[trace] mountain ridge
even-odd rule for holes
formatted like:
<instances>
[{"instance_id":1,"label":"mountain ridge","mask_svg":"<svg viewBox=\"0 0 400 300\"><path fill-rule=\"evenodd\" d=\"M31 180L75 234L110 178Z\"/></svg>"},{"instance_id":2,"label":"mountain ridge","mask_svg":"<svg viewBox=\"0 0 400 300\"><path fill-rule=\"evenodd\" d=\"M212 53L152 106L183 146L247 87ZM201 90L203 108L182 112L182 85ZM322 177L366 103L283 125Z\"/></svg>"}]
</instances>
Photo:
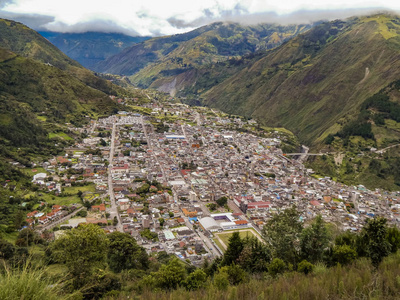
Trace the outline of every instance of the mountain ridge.
<instances>
[{"instance_id":1,"label":"mountain ridge","mask_svg":"<svg viewBox=\"0 0 400 300\"><path fill-rule=\"evenodd\" d=\"M232 76L210 89L202 95L204 104L219 108L230 113L240 112L247 116L256 118L268 124L285 127L297 134L303 142L309 143L322 140L327 134L339 129L338 120L357 109L366 98L400 77L399 39L399 35L394 35L391 29L383 28L388 21L399 30L398 25L389 20L393 17L389 16L379 21L379 17L353 18L346 22L338 21L322 24L278 47ZM393 35L386 40L387 31ZM331 30L338 30L338 26L342 28L337 32ZM396 23L399 18L394 18Z\"/></svg>"},{"instance_id":2,"label":"mountain ridge","mask_svg":"<svg viewBox=\"0 0 400 300\"><path fill-rule=\"evenodd\" d=\"M130 78L133 83L143 88L152 87L153 82L192 70L196 70L199 66L226 60L230 58L252 53L258 50L272 48L280 44L285 40L301 32L308 30L312 25L297 25L283 26L272 24L262 24L254 26L243 26L237 23L221 22L216 22L183 34L154 38L133 46L97 65L93 70L124 75L132 75Z\"/></svg>"},{"instance_id":3,"label":"mountain ridge","mask_svg":"<svg viewBox=\"0 0 400 300\"><path fill-rule=\"evenodd\" d=\"M38 33L48 40L59 49L71 58L75 60L85 67L91 69L95 64L108 58L109 57L118 53L124 49L135 44L149 39L151 37L134 37L119 33L88 32L82 33L63 33L57 32L39 31Z\"/></svg>"}]
</instances>

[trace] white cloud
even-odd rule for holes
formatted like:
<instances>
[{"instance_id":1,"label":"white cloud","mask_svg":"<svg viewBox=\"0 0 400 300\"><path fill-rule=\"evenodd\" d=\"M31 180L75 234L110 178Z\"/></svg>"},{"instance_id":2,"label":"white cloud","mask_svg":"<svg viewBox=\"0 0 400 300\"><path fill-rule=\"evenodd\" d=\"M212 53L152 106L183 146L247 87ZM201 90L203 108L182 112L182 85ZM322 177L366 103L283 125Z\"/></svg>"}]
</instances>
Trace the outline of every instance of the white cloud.
<instances>
[{"instance_id":1,"label":"white cloud","mask_svg":"<svg viewBox=\"0 0 400 300\"><path fill-rule=\"evenodd\" d=\"M109 29L114 31L118 28L125 33L130 31L134 34L149 35L170 34L183 32L216 20L248 18L256 14L258 22L263 22L262 16L279 15L284 17L297 11L343 11L347 9L382 8L400 10L400 1L391 1L372 0L366 1L354 0L270 0L168 0L68 0L0 0L1 8L0 15L30 16L36 15L54 20L41 25L49 30L68 31L85 30L85 24L91 24L90 30L96 30L95 23L103 31L107 30L107 24L114 24Z\"/></svg>"}]
</instances>

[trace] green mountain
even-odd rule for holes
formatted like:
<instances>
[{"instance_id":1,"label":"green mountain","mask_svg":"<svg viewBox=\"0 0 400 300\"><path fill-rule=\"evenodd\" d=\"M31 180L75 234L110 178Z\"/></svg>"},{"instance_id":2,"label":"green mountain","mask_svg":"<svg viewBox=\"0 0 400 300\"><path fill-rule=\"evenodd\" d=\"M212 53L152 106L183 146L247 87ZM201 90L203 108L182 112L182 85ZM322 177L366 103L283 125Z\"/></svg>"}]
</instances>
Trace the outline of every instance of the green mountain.
<instances>
[{"instance_id":1,"label":"green mountain","mask_svg":"<svg viewBox=\"0 0 400 300\"><path fill-rule=\"evenodd\" d=\"M259 50L274 48L296 35L309 29L311 25L302 25L282 26L270 24L262 24L255 26L245 26L235 23L224 23L220 22L207 25L187 33L151 39L126 49L120 53L96 65L94 70L102 72L124 75L136 74L130 78L133 83L141 87L159 87L167 77L172 81L176 75L195 69L202 65L224 61L230 58L252 53Z\"/></svg>"},{"instance_id":2,"label":"green mountain","mask_svg":"<svg viewBox=\"0 0 400 300\"><path fill-rule=\"evenodd\" d=\"M91 71L84 68L77 62L68 57L41 35L35 31L18 22L2 19L0 19L0 46L21 56L32 59L58 68L77 78L87 85L108 94L123 93L123 90L112 84L98 77Z\"/></svg>"},{"instance_id":3,"label":"green mountain","mask_svg":"<svg viewBox=\"0 0 400 300\"><path fill-rule=\"evenodd\" d=\"M111 56L120 52L124 49L133 45L149 39L151 37L134 37L116 33L91 32L79 33L66 33L39 31L40 34L47 39L59 49L71 58L77 61L85 67L90 69L97 63L106 59Z\"/></svg>"},{"instance_id":4,"label":"green mountain","mask_svg":"<svg viewBox=\"0 0 400 300\"><path fill-rule=\"evenodd\" d=\"M297 134L302 142L315 144L320 142L330 133L335 133L349 120L356 116L363 101L400 77L400 20L397 16L387 15L376 15L362 18L353 18L346 21L335 21L321 24L257 58L244 61L237 61L235 71L231 76L218 67L215 72L210 67L208 71L215 84L207 84L208 91L203 92L200 88L200 95L203 99L202 103L210 106L217 107L229 113L238 113L250 117L254 117L266 124L287 128ZM221 73L220 77L212 75L217 72ZM196 86L189 89L196 91Z\"/></svg>"},{"instance_id":5,"label":"green mountain","mask_svg":"<svg viewBox=\"0 0 400 300\"><path fill-rule=\"evenodd\" d=\"M20 23L8 20L0 19L0 99L1 105L0 116L0 155L15 158L18 154L10 152L15 147L26 147L32 152L40 150L43 155L54 147L54 142L49 141L48 134L55 130L63 130L66 122L81 124L87 121L86 115L94 117L110 113L118 107L110 98L108 94L116 94L123 91L123 89L95 76L92 72L82 67L76 62L69 58L39 34Z\"/></svg>"}]
</instances>

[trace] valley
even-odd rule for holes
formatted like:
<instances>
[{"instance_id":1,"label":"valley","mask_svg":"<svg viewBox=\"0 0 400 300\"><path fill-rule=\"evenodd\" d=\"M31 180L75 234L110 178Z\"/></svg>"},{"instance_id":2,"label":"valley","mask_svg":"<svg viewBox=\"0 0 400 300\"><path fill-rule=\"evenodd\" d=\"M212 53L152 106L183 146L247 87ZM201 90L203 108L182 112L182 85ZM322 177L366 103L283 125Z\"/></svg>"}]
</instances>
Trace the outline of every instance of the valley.
<instances>
[{"instance_id":1,"label":"valley","mask_svg":"<svg viewBox=\"0 0 400 300\"><path fill-rule=\"evenodd\" d=\"M399 293L400 231L400 17L390 13L377 13L341 19L285 25L264 23L252 24L218 20L183 33L161 36L133 36L112 32L116 25L109 22L107 30L69 33L43 30L39 33L16 21L0 19L0 299L338 299L397 299ZM171 18L167 23L189 28L193 26ZM131 18L146 18L143 12Z\"/></svg>"}]
</instances>

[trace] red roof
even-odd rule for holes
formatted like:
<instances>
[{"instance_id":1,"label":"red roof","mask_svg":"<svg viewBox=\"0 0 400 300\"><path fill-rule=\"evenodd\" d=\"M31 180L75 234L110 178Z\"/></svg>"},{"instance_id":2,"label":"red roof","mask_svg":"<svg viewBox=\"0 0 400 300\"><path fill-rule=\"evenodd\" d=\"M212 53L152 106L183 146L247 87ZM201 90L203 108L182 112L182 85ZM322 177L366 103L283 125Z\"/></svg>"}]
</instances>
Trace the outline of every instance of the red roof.
<instances>
[{"instance_id":1,"label":"red roof","mask_svg":"<svg viewBox=\"0 0 400 300\"><path fill-rule=\"evenodd\" d=\"M310 201L310 205L311 204L315 206L320 206L320 204L317 200L314 200Z\"/></svg>"},{"instance_id":2,"label":"red roof","mask_svg":"<svg viewBox=\"0 0 400 300\"><path fill-rule=\"evenodd\" d=\"M237 225L241 225L248 224L248 221L244 220L236 220L238 221L234 221Z\"/></svg>"},{"instance_id":3,"label":"red roof","mask_svg":"<svg viewBox=\"0 0 400 300\"><path fill-rule=\"evenodd\" d=\"M36 213L37 215L38 211L34 211L29 213L28 212L27 217L33 217Z\"/></svg>"}]
</instances>

